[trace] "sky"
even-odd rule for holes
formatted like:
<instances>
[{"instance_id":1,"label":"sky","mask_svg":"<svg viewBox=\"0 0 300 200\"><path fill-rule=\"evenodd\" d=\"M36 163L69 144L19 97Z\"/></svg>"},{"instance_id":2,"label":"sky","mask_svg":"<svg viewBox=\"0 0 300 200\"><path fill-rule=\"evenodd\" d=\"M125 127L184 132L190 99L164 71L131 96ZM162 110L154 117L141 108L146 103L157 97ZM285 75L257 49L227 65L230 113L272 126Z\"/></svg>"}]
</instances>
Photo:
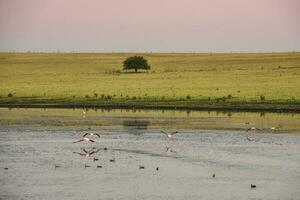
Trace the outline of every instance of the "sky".
<instances>
[{"instance_id":1,"label":"sky","mask_svg":"<svg viewBox=\"0 0 300 200\"><path fill-rule=\"evenodd\" d=\"M0 0L0 51L43 51L82 52L245 52L300 51L300 0Z\"/></svg>"}]
</instances>

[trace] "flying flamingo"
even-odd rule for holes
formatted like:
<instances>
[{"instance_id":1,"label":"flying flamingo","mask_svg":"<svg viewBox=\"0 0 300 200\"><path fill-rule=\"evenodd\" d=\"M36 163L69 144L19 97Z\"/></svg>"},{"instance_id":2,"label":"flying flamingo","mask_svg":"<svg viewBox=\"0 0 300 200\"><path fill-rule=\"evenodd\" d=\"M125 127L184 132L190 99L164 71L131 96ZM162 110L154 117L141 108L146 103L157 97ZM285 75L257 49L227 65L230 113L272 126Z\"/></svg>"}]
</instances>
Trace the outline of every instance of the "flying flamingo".
<instances>
[{"instance_id":1,"label":"flying flamingo","mask_svg":"<svg viewBox=\"0 0 300 200\"><path fill-rule=\"evenodd\" d=\"M171 138L172 137L177 133L179 132L177 131L173 132L169 132L161 131L163 133L168 137L166 138Z\"/></svg>"},{"instance_id":2,"label":"flying flamingo","mask_svg":"<svg viewBox=\"0 0 300 200\"><path fill-rule=\"evenodd\" d=\"M81 134L84 134L83 137L88 136L86 135L96 136L100 138L100 135L99 134L92 131L91 132L91 128L89 126L88 130L82 131Z\"/></svg>"}]
</instances>

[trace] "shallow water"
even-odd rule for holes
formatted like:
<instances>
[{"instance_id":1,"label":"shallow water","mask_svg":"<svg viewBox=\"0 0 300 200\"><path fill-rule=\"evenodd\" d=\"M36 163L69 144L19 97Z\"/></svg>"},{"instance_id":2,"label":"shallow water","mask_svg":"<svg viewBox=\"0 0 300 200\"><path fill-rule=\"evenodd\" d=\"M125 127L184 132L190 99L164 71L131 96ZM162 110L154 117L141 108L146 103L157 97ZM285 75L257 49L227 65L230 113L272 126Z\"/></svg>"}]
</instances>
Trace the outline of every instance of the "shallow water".
<instances>
[{"instance_id":1,"label":"shallow water","mask_svg":"<svg viewBox=\"0 0 300 200\"><path fill-rule=\"evenodd\" d=\"M101 138L93 137L96 143L72 143L80 138L80 130L86 129L86 126L55 126L31 124L24 125L16 124L0 126L0 199L136 199L275 199L299 199L300 193L300 135L297 131L273 133L266 131L248 133L243 130L214 129L188 128L178 128L179 132L174 138L167 140L158 127L150 125L146 127L136 123L121 125L112 123L108 126L92 126L100 133ZM100 149L89 157L80 156L76 153L82 153L87 150ZM120 120L121 116L110 116L110 121L114 122ZM137 116L134 121L144 120L145 117ZM247 140L247 136L257 141L255 143ZM250 184L256 184L256 188L251 189ZM141 164L146 169L138 169ZM19 120L25 115L21 114ZM95 162L93 158L99 158ZM115 162L109 161L115 158ZM176 119L180 121L180 116ZM215 179L211 176L215 174Z\"/></svg>"}]
</instances>

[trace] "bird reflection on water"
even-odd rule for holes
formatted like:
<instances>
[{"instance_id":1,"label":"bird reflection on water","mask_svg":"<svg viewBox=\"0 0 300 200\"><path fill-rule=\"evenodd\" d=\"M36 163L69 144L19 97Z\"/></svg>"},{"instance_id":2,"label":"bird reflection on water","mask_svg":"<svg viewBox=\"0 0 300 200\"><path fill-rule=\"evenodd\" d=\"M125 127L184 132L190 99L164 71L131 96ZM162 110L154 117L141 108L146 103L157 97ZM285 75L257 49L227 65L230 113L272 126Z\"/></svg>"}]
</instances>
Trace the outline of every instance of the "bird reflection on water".
<instances>
[{"instance_id":1,"label":"bird reflection on water","mask_svg":"<svg viewBox=\"0 0 300 200\"><path fill-rule=\"evenodd\" d=\"M77 154L84 157L90 157L90 156L95 154L99 152L99 149L93 149L89 151L88 151L85 149L83 149L83 152L74 152L72 153Z\"/></svg>"}]
</instances>

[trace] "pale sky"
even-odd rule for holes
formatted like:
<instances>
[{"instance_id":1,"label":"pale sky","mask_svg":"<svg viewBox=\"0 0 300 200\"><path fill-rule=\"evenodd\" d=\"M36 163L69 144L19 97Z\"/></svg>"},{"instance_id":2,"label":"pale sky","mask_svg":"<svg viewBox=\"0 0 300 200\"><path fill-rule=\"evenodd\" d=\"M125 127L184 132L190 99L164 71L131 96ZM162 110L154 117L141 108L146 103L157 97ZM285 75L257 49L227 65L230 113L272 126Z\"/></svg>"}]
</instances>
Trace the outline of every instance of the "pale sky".
<instances>
[{"instance_id":1,"label":"pale sky","mask_svg":"<svg viewBox=\"0 0 300 200\"><path fill-rule=\"evenodd\" d=\"M245 51L249 52L262 51L300 51L300 0L0 0L0 51L35 51L100 52L151 52L236 52Z\"/></svg>"}]
</instances>

